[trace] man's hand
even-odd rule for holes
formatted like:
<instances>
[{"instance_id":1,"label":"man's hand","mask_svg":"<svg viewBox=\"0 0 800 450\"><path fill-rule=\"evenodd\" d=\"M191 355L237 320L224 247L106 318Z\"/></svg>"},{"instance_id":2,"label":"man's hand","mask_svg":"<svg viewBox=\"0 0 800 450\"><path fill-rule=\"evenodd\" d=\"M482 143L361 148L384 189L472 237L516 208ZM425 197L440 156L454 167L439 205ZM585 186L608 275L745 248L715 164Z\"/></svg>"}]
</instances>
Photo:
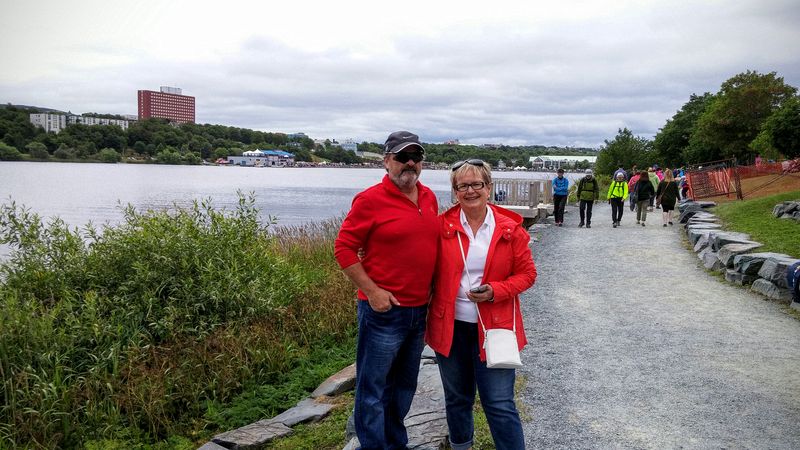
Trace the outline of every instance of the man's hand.
<instances>
[{"instance_id":1,"label":"man's hand","mask_svg":"<svg viewBox=\"0 0 800 450\"><path fill-rule=\"evenodd\" d=\"M380 313L388 311L394 306L400 306L399 302L392 293L381 288L376 287L375 290L367 293L368 301L373 310Z\"/></svg>"}]
</instances>

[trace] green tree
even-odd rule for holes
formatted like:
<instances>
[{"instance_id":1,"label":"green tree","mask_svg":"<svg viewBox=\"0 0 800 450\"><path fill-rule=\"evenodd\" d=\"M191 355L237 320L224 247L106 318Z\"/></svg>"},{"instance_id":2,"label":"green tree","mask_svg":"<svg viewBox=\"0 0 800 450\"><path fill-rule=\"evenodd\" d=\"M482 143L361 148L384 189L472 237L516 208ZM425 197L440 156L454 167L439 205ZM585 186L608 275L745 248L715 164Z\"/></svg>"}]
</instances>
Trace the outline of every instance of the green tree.
<instances>
[{"instance_id":1,"label":"green tree","mask_svg":"<svg viewBox=\"0 0 800 450\"><path fill-rule=\"evenodd\" d=\"M653 141L639 136L634 136L632 132L626 128L618 130L617 136L612 141L604 140L605 144L600 150L597 159L595 167L598 174L612 175L615 170L620 166L628 168L635 164L640 167L644 167L653 164Z\"/></svg>"},{"instance_id":2,"label":"green tree","mask_svg":"<svg viewBox=\"0 0 800 450\"><path fill-rule=\"evenodd\" d=\"M182 160L182 156L175 148L170 146L167 146L157 154L155 158L158 163L165 164L181 164Z\"/></svg>"},{"instance_id":3,"label":"green tree","mask_svg":"<svg viewBox=\"0 0 800 450\"><path fill-rule=\"evenodd\" d=\"M49 159L50 155L45 145L39 142L32 142L25 146L30 156L35 159L39 159L44 160Z\"/></svg>"},{"instance_id":4,"label":"green tree","mask_svg":"<svg viewBox=\"0 0 800 450\"><path fill-rule=\"evenodd\" d=\"M104 148L97 153L97 158L101 161L105 163L117 163L121 161L121 155L117 151L112 148Z\"/></svg>"},{"instance_id":5,"label":"green tree","mask_svg":"<svg viewBox=\"0 0 800 450\"><path fill-rule=\"evenodd\" d=\"M0 160L5 161L17 161L22 159L22 154L14 147L4 143L5 142L0 142Z\"/></svg>"},{"instance_id":6,"label":"green tree","mask_svg":"<svg viewBox=\"0 0 800 450\"><path fill-rule=\"evenodd\" d=\"M760 131L765 120L785 102L794 96L797 89L784 83L783 77L777 77L775 71L762 75L754 70L739 74L724 82L719 92L699 118L694 132L690 138L690 148L687 154L695 163L720 159L735 158L741 162L752 160L755 155L749 145Z\"/></svg>"},{"instance_id":7,"label":"green tree","mask_svg":"<svg viewBox=\"0 0 800 450\"><path fill-rule=\"evenodd\" d=\"M785 102L782 107L770 116L765 122L760 133L751 144L751 148L765 156L775 159L781 154L790 159L800 156L800 97L793 97Z\"/></svg>"},{"instance_id":8,"label":"green tree","mask_svg":"<svg viewBox=\"0 0 800 450\"><path fill-rule=\"evenodd\" d=\"M63 144L61 144L58 149L54 152L54 156L58 159L63 159L63 160L75 158L76 155L74 150L70 148Z\"/></svg>"},{"instance_id":9,"label":"green tree","mask_svg":"<svg viewBox=\"0 0 800 450\"><path fill-rule=\"evenodd\" d=\"M682 166L686 160L686 150L689 145L689 141L694 131L697 120L706 109L714 96L708 92L700 96L692 94L689 100L665 125L656 135L653 142L653 147L655 151L655 157L663 164L668 167L675 167Z\"/></svg>"}]
</instances>

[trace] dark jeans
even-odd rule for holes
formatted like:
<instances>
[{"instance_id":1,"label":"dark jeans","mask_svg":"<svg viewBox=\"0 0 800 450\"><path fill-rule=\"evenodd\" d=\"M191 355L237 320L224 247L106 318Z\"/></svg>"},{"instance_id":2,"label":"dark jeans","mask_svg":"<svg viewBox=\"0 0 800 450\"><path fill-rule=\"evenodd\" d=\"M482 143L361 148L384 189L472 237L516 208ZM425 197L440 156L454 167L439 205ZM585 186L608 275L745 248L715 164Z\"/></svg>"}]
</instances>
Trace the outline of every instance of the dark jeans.
<instances>
[{"instance_id":1,"label":"dark jeans","mask_svg":"<svg viewBox=\"0 0 800 450\"><path fill-rule=\"evenodd\" d=\"M565 207L567 200L567 195L553 195L555 223L563 223L563 219Z\"/></svg>"},{"instance_id":2,"label":"dark jeans","mask_svg":"<svg viewBox=\"0 0 800 450\"><path fill-rule=\"evenodd\" d=\"M634 196L632 192L629 196L630 208L631 211L634 211L636 206L635 196Z\"/></svg>"},{"instance_id":3,"label":"dark jeans","mask_svg":"<svg viewBox=\"0 0 800 450\"><path fill-rule=\"evenodd\" d=\"M525 446L522 426L514 400L515 369L488 369L485 362L480 361L478 346L478 324L455 321L453 344L448 358L436 353L445 394L447 419L450 443L453 450L467 449L473 445L474 426L473 419L473 408L477 388L482 406L497 450L524 450Z\"/></svg>"},{"instance_id":4,"label":"dark jeans","mask_svg":"<svg viewBox=\"0 0 800 450\"><path fill-rule=\"evenodd\" d=\"M592 214L592 210L594 201L580 200L579 206L580 214L580 222L589 225L591 222Z\"/></svg>"},{"instance_id":5,"label":"dark jeans","mask_svg":"<svg viewBox=\"0 0 800 450\"><path fill-rule=\"evenodd\" d=\"M389 311L382 313L374 312L367 301L358 301L358 334L356 364L356 384L354 414L355 429L362 449L405 449L408 439L403 421L409 410L416 389L421 353L424 346L424 335L426 324L427 305L416 307L404 307L394 306Z\"/></svg>"},{"instance_id":6,"label":"dark jeans","mask_svg":"<svg viewBox=\"0 0 800 450\"><path fill-rule=\"evenodd\" d=\"M610 199L612 210L612 222L620 222L623 216L624 206L624 199L620 198L612 198Z\"/></svg>"}]
</instances>

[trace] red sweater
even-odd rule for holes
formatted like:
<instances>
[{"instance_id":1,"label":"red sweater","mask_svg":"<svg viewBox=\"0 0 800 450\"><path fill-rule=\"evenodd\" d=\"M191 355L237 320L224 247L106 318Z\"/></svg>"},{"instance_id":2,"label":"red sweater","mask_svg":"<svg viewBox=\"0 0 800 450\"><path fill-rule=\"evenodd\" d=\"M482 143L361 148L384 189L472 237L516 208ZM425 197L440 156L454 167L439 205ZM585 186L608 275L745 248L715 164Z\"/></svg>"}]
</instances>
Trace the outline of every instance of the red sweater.
<instances>
[{"instance_id":1,"label":"red sweater","mask_svg":"<svg viewBox=\"0 0 800 450\"><path fill-rule=\"evenodd\" d=\"M380 287L392 293L403 306L418 306L429 303L432 281L437 255L439 230L438 203L435 194L428 188L417 182L418 196L418 206L405 196L388 177L384 176L383 181L355 195L350 211L344 220L334 245L334 256L342 269L359 262L358 249L362 247L367 255L361 262L368 276ZM358 299L366 300L367 296L359 290Z\"/></svg>"}]
</instances>

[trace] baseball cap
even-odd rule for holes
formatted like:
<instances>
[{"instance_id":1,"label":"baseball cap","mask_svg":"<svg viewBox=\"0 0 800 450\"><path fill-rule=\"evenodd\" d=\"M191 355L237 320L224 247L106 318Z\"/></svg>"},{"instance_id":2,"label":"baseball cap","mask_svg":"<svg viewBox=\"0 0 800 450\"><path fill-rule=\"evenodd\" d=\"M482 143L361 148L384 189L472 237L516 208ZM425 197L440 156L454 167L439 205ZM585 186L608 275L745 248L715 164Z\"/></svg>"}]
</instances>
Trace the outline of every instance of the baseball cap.
<instances>
[{"instance_id":1,"label":"baseball cap","mask_svg":"<svg viewBox=\"0 0 800 450\"><path fill-rule=\"evenodd\" d=\"M564 169L563 168L559 168L557 171L557 173L564 173Z\"/></svg>"},{"instance_id":2,"label":"baseball cap","mask_svg":"<svg viewBox=\"0 0 800 450\"><path fill-rule=\"evenodd\" d=\"M418 147L420 151L424 153L424 148L420 143L417 135L407 131L397 131L390 134L385 143L384 148L384 154L393 153L398 153L410 146L414 146Z\"/></svg>"},{"instance_id":3,"label":"baseball cap","mask_svg":"<svg viewBox=\"0 0 800 450\"><path fill-rule=\"evenodd\" d=\"M586 169L585 172L588 175L592 175L593 173L592 169Z\"/></svg>"}]
</instances>

